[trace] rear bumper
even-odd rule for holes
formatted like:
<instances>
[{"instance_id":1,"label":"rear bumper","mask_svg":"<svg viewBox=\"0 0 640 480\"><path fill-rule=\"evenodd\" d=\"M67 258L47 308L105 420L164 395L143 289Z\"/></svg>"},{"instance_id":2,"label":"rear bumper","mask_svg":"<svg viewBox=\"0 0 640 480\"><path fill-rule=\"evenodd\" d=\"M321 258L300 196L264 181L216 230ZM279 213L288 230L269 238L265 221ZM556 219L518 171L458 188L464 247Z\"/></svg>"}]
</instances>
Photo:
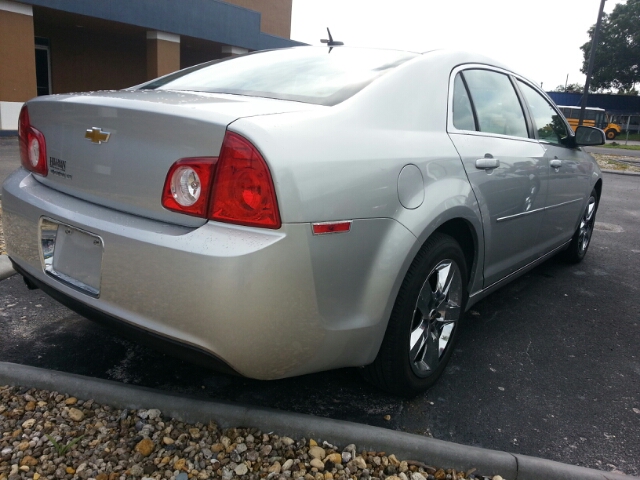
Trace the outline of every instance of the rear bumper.
<instances>
[{"instance_id":1,"label":"rear bumper","mask_svg":"<svg viewBox=\"0 0 640 480\"><path fill-rule=\"evenodd\" d=\"M190 362L228 374L238 374L230 366L210 352L197 347L179 342L175 340L141 328L89 306L84 303L61 292L28 273L12 261L14 270L56 300L70 309L83 316L99 323L134 341L150 346L156 349L184 359Z\"/></svg>"},{"instance_id":2,"label":"rear bumper","mask_svg":"<svg viewBox=\"0 0 640 480\"><path fill-rule=\"evenodd\" d=\"M252 378L273 379L333 368L368 364L374 359L382 339L393 302L403 274L404 253L400 259L397 253L410 251L416 239L403 226L390 219L357 220L348 234L313 236L309 224L285 224L277 231L235 226L210 222L196 229L171 225L116 211L75 198L42 185L23 169L8 178L3 187L3 221L8 253L17 269L53 297L87 317L122 326L133 336L159 339L196 355L198 363L210 363ZM99 236L104 244L100 277L100 296L95 298L69 286L44 272L39 245L39 221L43 216Z\"/></svg>"}]
</instances>

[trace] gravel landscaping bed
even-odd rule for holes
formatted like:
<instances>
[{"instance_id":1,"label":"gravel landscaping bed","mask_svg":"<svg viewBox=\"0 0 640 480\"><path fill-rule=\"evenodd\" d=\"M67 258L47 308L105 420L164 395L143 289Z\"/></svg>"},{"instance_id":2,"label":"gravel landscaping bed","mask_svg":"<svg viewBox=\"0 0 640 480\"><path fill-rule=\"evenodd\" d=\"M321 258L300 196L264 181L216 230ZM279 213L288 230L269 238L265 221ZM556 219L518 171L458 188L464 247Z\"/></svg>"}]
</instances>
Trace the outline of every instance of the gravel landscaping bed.
<instances>
[{"instance_id":1,"label":"gravel landscaping bed","mask_svg":"<svg viewBox=\"0 0 640 480\"><path fill-rule=\"evenodd\" d=\"M0 480L34 479L83 479L108 480L145 479L175 479L179 480L219 478L229 480L234 478L286 480L296 478L308 480L384 479L389 480L441 480L486 479L470 470L465 472L441 469L418 461L400 460L390 453L358 450L355 444L340 448L318 440L294 439L260 431L254 428L233 428L221 430L213 421L208 424L187 424L164 417L159 410L121 410L53 392L19 387L0 386ZM501 476L494 476L491 480L502 480Z\"/></svg>"},{"instance_id":2,"label":"gravel landscaping bed","mask_svg":"<svg viewBox=\"0 0 640 480\"><path fill-rule=\"evenodd\" d=\"M628 172L640 172L640 163L636 157L630 157L622 155L614 155L591 153L596 160L601 169L625 171Z\"/></svg>"}]
</instances>

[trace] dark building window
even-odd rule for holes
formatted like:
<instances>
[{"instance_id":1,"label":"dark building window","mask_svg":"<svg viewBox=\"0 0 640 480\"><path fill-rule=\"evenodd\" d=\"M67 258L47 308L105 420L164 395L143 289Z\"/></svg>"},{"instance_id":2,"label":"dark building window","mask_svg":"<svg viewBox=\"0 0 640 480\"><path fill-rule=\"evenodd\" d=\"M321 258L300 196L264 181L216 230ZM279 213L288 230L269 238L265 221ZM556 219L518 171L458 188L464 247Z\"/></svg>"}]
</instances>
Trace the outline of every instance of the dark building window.
<instances>
[{"instance_id":1,"label":"dark building window","mask_svg":"<svg viewBox=\"0 0 640 480\"><path fill-rule=\"evenodd\" d=\"M51 94L50 56L50 51L49 40L39 37L35 37L35 50L36 72L37 94L38 96Z\"/></svg>"}]
</instances>

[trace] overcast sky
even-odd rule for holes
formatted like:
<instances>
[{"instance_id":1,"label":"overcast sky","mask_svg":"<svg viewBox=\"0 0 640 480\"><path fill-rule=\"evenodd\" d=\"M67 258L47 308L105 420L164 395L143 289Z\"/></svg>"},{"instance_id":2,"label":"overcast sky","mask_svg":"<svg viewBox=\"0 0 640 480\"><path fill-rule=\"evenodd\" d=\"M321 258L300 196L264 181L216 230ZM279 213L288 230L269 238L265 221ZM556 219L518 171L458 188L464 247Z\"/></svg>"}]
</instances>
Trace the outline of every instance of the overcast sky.
<instances>
[{"instance_id":1,"label":"overcast sky","mask_svg":"<svg viewBox=\"0 0 640 480\"><path fill-rule=\"evenodd\" d=\"M367 46L409 50L421 52L437 48L463 49L482 53L501 61L517 72L551 90L564 83L568 73L570 83L584 83L585 77L580 71L582 60L581 45L588 41L587 30L596 22L600 0L391 0L293 0L291 39L319 46L321 38L327 38L326 27L330 27L333 38L351 46ZM607 0L604 11L609 13L620 0Z\"/></svg>"}]
</instances>

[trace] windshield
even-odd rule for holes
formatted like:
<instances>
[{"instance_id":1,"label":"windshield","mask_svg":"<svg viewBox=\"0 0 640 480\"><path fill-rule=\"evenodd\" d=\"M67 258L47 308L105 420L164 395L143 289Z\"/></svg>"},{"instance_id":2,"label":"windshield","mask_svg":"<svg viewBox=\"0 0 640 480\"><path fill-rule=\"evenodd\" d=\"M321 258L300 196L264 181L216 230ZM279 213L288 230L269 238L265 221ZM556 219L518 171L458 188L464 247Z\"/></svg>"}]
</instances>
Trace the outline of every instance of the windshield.
<instances>
[{"instance_id":1,"label":"windshield","mask_svg":"<svg viewBox=\"0 0 640 480\"><path fill-rule=\"evenodd\" d=\"M338 104L355 94L378 77L401 64L419 55L415 53L399 51L349 48L341 47L331 49L324 47L299 47L290 49L272 50L211 62L177 72L142 86L141 89L180 90L245 95L289 100L330 106Z\"/></svg>"}]
</instances>

